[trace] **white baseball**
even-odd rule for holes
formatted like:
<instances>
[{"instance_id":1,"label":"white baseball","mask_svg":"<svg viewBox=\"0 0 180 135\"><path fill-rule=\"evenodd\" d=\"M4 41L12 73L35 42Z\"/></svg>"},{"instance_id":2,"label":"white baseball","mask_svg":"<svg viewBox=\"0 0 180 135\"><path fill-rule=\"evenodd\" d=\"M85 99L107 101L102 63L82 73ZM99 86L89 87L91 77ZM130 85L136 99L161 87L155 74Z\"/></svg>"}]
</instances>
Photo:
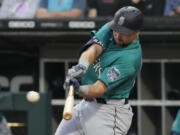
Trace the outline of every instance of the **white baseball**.
<instances>
[{"instance_id":1,"label":"white baseball","mask_svg":"<svg viewBox=\"0 0 180 135\"><path fill-rule=\"evenodd\" d=\"M26 96L26 99L30 102L34 103L39 101L40 97L39 93L34 91L29 91Z\"/></svg>"}]
</instances>

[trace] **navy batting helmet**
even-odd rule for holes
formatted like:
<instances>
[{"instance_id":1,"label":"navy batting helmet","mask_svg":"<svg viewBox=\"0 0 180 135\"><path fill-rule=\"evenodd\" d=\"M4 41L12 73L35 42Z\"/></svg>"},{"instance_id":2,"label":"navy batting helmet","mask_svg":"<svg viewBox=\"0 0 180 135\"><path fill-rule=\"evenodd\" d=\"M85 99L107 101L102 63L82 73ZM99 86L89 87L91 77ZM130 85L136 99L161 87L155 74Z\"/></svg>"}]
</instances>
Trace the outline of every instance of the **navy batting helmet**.
<instances>
[{"instance_id":1,"label":"navy batting helmet","mask_svg":"<svg viewBox=\"0 0 180 135\"><path fill-rule=\"evenodd\" d=\"M124 7L120 9L116 12L112 21L110 21L108 25L111 30L112 28L112 30L117 32L121 34L127 35L132 33L136 31L141 29L143 22L143 16L142 12L138 9L134 7L130 6L125 6L127 7Z\"/></svg>"}]
</instances>

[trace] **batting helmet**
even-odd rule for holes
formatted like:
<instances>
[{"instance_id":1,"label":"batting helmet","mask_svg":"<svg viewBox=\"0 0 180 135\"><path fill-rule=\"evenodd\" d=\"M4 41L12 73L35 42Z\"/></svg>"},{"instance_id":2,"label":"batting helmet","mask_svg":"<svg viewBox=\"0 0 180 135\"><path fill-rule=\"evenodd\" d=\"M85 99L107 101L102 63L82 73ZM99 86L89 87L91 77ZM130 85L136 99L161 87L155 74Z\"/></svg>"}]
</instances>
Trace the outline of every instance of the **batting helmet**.
<instances>
[{"instance_id":1,"label":"batting helmet","mask_svg":"<svg viewBox=\"0 0 180 135\"><path fill-rule=\"evenodd\" d=\"M117 32L121 34L127 35L132 33L140 29L141 29L143 22L143 16L142 12L138 9L134 7L130 6L125 6L127 7L124 7L120 9L116 12L112 21L110 21L108 25L111 30L112 28L112 30Z\"/></svg>"}]
</instances>

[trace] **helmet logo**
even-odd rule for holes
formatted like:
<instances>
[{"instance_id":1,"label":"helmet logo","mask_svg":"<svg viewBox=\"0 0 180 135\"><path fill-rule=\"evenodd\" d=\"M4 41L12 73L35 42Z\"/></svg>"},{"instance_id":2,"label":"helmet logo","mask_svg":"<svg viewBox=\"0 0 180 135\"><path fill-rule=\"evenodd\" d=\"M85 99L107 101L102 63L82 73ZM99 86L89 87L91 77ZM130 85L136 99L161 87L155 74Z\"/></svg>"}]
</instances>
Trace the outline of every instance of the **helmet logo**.
<instances>
[{"instance_id":1,"label":"helmet logo","mask_svg":"<svg viewBox=\"0 0 180 135\"><path fill-rule=\"evenodd\" d=\"M120 25L123 25L124 23L125 17L123 16L121 16L118 21L119 26Z\"/></svg>"}]
</instances>

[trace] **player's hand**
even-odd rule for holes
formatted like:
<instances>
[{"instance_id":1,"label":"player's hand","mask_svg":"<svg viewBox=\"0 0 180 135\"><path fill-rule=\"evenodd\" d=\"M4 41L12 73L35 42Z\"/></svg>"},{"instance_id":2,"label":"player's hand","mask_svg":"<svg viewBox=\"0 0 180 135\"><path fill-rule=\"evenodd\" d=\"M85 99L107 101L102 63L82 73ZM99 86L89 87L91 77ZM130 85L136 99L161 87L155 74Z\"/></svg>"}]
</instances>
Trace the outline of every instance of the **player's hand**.
<instances>
[{"instance_id":1,"label":"player's hand","mask_svg":"<svg viewBox=\"0 0 180 135\"><path fill-rule=\"evenodd\" d=\"M71 78L77 78L82 77L85 72L86 72L88 67L85 66L81 64L78 64L74 66L68 70L67 79L68 77Z\"/></svg>"},{"instance_id":2,"label":"player's hand","mask_svg":"<svg viewBox=\"0 0 180 135\"><path fill-rule=\"evenodd\" d=\"M65 82L63 86L65 90L68 90L70 87L70 85L73 85L75 92L78 93L80 85L79 82L76 78L66 78Z\"/></svg>"}]
</instances>

